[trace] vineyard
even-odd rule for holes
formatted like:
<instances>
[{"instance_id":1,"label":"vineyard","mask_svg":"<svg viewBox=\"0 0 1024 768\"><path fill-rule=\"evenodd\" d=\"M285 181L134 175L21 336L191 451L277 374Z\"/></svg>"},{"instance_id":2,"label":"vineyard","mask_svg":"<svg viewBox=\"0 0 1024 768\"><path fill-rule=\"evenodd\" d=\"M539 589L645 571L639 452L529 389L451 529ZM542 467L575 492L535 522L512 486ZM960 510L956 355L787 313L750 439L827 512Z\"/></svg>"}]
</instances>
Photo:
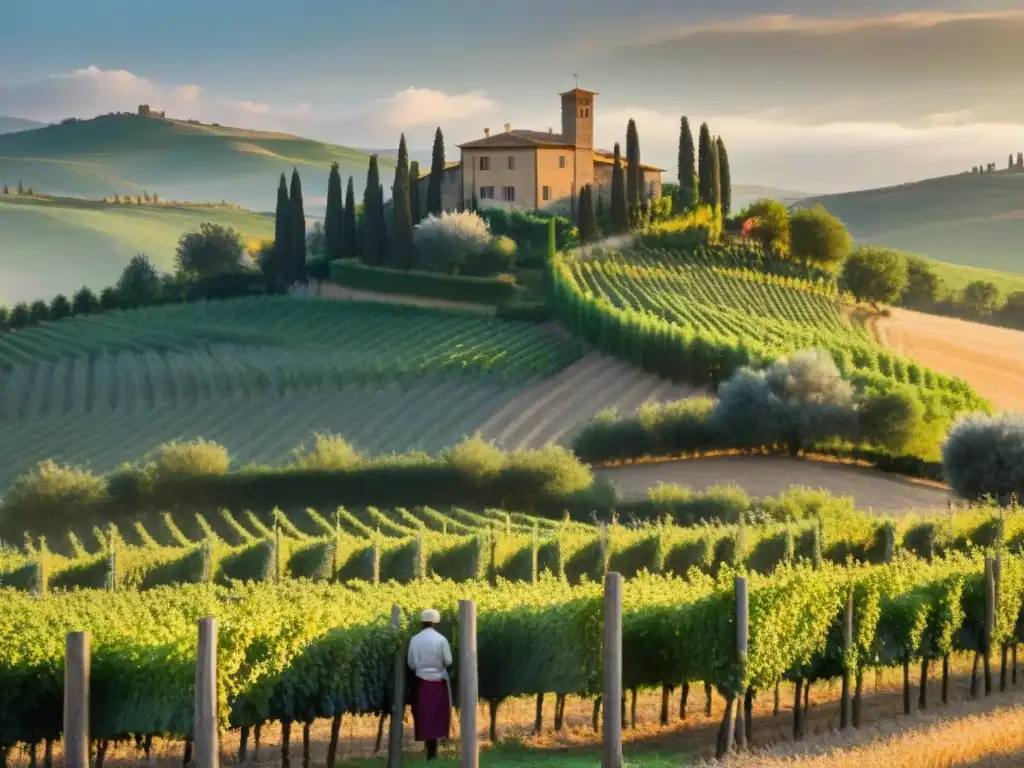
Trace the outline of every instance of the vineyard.
<instances>
[{"instance_id":1,"label":"vineyard","mask_svg":"<svg viewBox=\"0 0 1024 768\"><path fill-rule=\"evenodd\" d=\"M457 599L476 600L480 698L492 703L493 718L500 717L500 703L510 697L548 693L599 696L602 622L600 584L542 577L532 584L423 580L411 585L292 582L230 586L187 585L142 592L78 590L39 597L7 589L0 605L0 747L60 738L64 633L87 628L93 634L92 737L101 740L156 733L188 738L192 727L196 620L216 615L219 625L217 683L222 726L246 729L279 719L284 725L389 709L395 651L408 635L390 630L391 605L400 605L408 632L418 611L428 604L442 611L442 631L453 639ZM783 564L768 575L749 574L749 651L744 665L735 653L733 571L725 567L715 578L692 571L687 579L642 573L626 581L623 592L623 688L628 689L711 684L728 697L769 691L783 679L809 684L849 675L856 714L865 671L902 665L909 698L910 665L921 663L924 681L930 664L946 664L954 651L984 655L986 692L997 674L1006 681L1009 651L1020 642L1024 561L1005 552L991 572L977 553L922 560L903 553L885 565L839 566L828 562ZM842 627L849 595L853 628L850 650L844 653ZM986 572L995 573L995 593L986 586Z\"/></svg>"},{"instance_id":2,"label":"vineyard","mask_svg":"<svg viewBox=\"0 0 1024 768\"><path fill-rule=\"evenodd\" d=\"M726 567L740 567L764 574L798 560L884 564L902 550L925 559L991 547L1024 548L1024 513L1002 514L984 507L943 516L907 517L896 522L855 510L851 500L799 489L752 503L721 487L673 500L672 488L663 488L660 500L623 506L622 512L585 523L566 518L561 521L493 509L476 512L460 508L339 508L330 516L311 510L287 515L277 509L263 516L252 513L149 513L121 525L73 526L64 537L28 540L20 550L0 550L0 585L41 593L77 587L119 590L192 583L277 582L288 579L408 583L429 578L534 583L546 573L574 584L600 580L609 569L631 577L643 572L684 576L694 570L713 576Z\"/></svg>"},{"instance_id":3,"label":"vineyard","mask_svg":"<svg viewBox=\"0 0 1024 768\"><path fill-rule=\"evenodd\" d=\"M202 437L226 444L241 463L278 464L315 430L341 433L359 449L376 453L414 449L435 451L470 433L530 383L557 373L582 357L581 345L526 324L504 323L491 318L407 307L284 297L263 297L195 304L174 305L64 321L0 336L0 488L41 460L50 459L108 470L169 440Z\"/></svg>"},{"instance_id":4,"label":"vineyard","mask_svg":"<svg viewBox=\"0 0 1024 768\"><path fill-rule=\"evenodd\" d=\"M911 360L894 355L871 341L863 330L851 327L840 314L840 297L833 285L763 272L740 266L741 262L729 248L701 247L687 253L635 248L627 254L602 249L583 257L558 255L551 261L555 301L565 322L579 335L601 348L669 378L698 384L722 380L742 365L761 366L798 349L821 348L830 352L842 374L862 387L886 389L895 383L913 385L939 399L950 412L985 410L988 406L964 381L939 374Z\"/></svg>"}]
</instances>

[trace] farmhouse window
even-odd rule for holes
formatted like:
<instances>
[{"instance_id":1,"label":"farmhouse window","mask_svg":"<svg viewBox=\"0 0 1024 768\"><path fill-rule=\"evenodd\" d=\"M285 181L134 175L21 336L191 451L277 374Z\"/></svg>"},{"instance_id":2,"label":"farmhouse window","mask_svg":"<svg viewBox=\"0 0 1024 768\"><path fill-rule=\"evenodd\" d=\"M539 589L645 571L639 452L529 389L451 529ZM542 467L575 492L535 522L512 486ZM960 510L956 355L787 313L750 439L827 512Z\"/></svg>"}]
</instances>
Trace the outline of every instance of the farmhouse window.
<instances>
[{"instance_id":1,"label":"farmhouse window","mask_svg":"<svg viewBox=\"0 0 1024 768\"><path fill-rule=\"evenodd\" d=\"M510 155L507 159L507 166L508 170L515 170L515 157Z\"/></svg>"},{"instance_id":2,"label":"farmhouse window","mask_svg":"<svg viewBox=\"0 0 1024 768\"><path fill-rule=\"evenodd\" d=\"M515 186L504 186L502 192L502 200L508 202L515 202Z\"/></svg>"},{"instance_id":3,"label":"farmhouse window","mask_svg":"<svg viewBox=\"0 0 1024 768\"><path fill-rule=\"evenodd\" d=\"M486 156L482 156L480 159L480 171L488 171L490 168L490 158Z\"/></svg>"},{"instance_id":4,"label":"farmhouse window","mask_svg":"<svg viewBox=\"0 0 1024 768\"><path fill-rule=\"evenodd\" d=\"M480 193L479 195L480 199L494 199L494 186L486 186L480 188Z\"/></svg>"},{"instance_id":5,"label":"farmhouse window","mask_svg":"<svg viewBox=\"0 0 1024 768\"><path fill-rule=\"evenodd\" d=\"M551 198L551 186L542 186L542 199L545 201L549 201Z\"/></svg>"},{"instance_id":6,"label":"farmhouse window","mask_svg":"<svg viewBox=\"0 0 1024 768\"><path fill-rule=\"evenodd\" d=\"M560 157L559 155L559 168L561 169L565 169L566 167L566 157L565 155L561 155Z\"/></svg>"}]
</instances>

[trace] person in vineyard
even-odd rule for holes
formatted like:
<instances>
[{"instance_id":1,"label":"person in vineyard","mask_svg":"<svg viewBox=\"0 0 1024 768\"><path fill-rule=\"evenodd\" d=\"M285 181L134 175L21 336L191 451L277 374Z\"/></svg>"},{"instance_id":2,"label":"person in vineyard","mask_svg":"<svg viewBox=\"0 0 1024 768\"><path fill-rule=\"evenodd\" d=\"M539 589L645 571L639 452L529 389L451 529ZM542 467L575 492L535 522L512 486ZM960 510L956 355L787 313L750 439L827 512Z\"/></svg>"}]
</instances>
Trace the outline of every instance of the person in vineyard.
<instances>
[{"instance_id":1,"label":"person in vineyard","mask_svg":"<svg viewBox=\"0 0 1024 768\"><path fill-rule=\"evenodd\" d=\"M440 621L439 611L430 608L421 614L422 630L411 639L408 652L408 665L415 675L416 687L413 710L415 739L426 743L427 760L437 759L438 739L448 739L451 717L451 695L448 668L452 663L451 649L448 640L434 628Z\"/></svg>"}]
</instances>

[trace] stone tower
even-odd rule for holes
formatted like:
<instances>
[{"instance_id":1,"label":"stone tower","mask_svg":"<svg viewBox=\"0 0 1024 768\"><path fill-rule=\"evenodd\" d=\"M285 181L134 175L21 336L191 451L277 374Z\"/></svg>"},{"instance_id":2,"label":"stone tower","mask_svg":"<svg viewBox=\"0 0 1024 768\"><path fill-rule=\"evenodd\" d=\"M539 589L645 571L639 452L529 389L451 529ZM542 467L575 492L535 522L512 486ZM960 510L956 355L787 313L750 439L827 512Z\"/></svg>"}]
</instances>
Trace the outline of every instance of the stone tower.
<instances>
[{"instance_id":1,"label":"stone tower","mask_svg":"<svg viewBox=\"0 0 1024 768\"><path fill-rule=\"evenodd\" d=\"M572 215L576 218L576 200L582 187L594 182L594 163L593 159L594 141L594 98L596 93L578 88L561 93L562 123L562 135L566 142L574 145L573 158L573 172Z\"/></svg>"}]
</instances>

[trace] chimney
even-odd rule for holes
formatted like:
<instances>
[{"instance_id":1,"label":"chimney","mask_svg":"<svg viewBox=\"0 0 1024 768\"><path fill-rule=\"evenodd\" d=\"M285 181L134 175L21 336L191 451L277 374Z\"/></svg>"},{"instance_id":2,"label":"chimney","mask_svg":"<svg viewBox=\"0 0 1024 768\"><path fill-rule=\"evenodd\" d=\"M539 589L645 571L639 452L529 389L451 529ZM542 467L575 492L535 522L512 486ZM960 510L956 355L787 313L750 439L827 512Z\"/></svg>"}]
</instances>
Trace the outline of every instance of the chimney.
<instances>
[{"instance_id":1,"label":"chimney","mask_svg":"<svg viewBox=\"0 0 1024 768\"><path fill-rule=\"evenodd\" d=\"M489 128L485 128L484 131L484 136L486 137L490 137L490 130Z\"/></svg>"},{"instance_id":2,"label":"chimney","mask_svg":"<svg viewBox=\"0 0 1024 768\"><path fill-rule=\"evenodd\" d=\"M504 132L506 132L506 133L511 131L511 123L505 123L504 126Z\"/></svg>"}]
</instances>

